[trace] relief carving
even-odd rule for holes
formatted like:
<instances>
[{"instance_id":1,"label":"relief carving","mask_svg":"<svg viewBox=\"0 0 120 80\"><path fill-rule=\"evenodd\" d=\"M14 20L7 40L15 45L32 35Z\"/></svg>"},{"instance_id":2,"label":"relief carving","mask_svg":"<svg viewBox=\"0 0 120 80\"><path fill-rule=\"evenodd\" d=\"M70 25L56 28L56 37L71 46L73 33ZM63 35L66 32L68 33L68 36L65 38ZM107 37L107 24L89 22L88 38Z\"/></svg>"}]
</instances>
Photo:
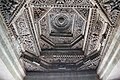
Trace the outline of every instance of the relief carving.
<instances>
[{"instance_id":1,"label":"relief carving","mask_svg":"<svg viewBox=\"0 0 120 80\"><path fill-rule=\"evenodd\" d=\"M20 40L25 50L26 50L30 51L35 52L35 50L34 47L35 49L33 39L33 35L31 35L30 28L26 21L27 21L26 18L25 14L24 16L25 12L16 20L15 24L17 28L17 32L18 30Z\"/></svg>"},{"instance_id":2,"label":"relief carving","mask_svg":"<svg viewBox=\"0 0 120 80\"><path fill-rule=\"evenodd\" d=\"M26 55L24 57L23 55L26 70L31 71L41 71L46 69L47 70L59 70L59 68L64 68L67 70L81 70L96 69L99 63L101 57L100 53L101 49L101 45L99 51L96 51L100 42L102 45L103 38L105 38L108 33L108 28L106 31L102 36L101 33L103 27L104 27L102 22L99 18L97 11L97 8L91 8L93 6L89 0L31 0L29 4L31 6L26 6L23 12L16 20L14 23L17 30L17 32L16 32L13 27L9 28L11 32L9 35L12 36L14 35L16 39L20 40L20 43L25 50L29 52L30 53L22 53ZM13 0L12 4L11 1L7 0L4 1L2 0L2 7L5 6L5 8L8 4L10 6L8 7L3 10L11 13L7 15L7 16L11 15L15 8L19 3L19 1L15 1ZM88 21L88 16L90 16L91 17L89 27L88 34L86 30ZM85 38L85 33L87 33L87 40L85 46L85 50L83 50L83 46ZM40 48L39 53L40 54L36 56L35 54L38 47ZM5 1L9 1L11 3L3 4ZM92 11L91 15L89 13L90 9L90 7ZM36 27L35 24L39 24ZM27 63L26 59L27 60L29 61ZM114 12L115 8L113 11Z\"/></svg>"}]
</instances>

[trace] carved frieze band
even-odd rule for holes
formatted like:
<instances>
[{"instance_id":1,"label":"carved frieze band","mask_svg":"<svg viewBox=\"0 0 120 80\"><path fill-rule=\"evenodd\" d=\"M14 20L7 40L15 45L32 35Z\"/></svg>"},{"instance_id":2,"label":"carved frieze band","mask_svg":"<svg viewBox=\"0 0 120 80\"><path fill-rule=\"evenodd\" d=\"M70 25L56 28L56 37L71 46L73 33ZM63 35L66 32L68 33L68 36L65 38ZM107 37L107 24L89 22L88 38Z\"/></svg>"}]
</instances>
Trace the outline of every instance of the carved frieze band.
<instances>
[{"instance_id":1,"label":"carved frieze band","mask_svg":"<svg viewBox=\"0 0 120 80\"><path fill-rule=\"evenodd\" d=\"M21 40L21 45L23 46L24 50L26 50L30 51L35 52L34 38L30 29L30 25L28 21L29 21L29 20L26 10L24 10L24 11L15 22L16 27L19 35L18 34L19 38L20 42Z\"/></svg>"}]
</instances>

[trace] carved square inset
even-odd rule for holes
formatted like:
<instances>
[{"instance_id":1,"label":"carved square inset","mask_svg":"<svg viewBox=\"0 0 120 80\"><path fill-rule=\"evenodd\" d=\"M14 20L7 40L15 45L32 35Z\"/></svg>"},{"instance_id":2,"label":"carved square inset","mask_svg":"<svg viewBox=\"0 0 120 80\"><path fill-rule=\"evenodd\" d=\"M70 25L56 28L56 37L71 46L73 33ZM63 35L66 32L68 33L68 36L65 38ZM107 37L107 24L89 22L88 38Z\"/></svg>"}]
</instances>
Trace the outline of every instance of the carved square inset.
<instances>
[{"instance_id":1,"label":"carved square inset","mask_svg":"<svg viewBox=\"0 0 120 80\"><path fill-rule=\"evenodd\" d=\"M72 26L74 18L74 14L68 14L70 15L61 13L59 14L52 13L50 14L49 15L49 24L50 32L50 36L58 36L62 37L60 36L67 37L72 37L73 35L72 31L73 27L72 29L73 26Z\"/></svg>"}]
</instances>

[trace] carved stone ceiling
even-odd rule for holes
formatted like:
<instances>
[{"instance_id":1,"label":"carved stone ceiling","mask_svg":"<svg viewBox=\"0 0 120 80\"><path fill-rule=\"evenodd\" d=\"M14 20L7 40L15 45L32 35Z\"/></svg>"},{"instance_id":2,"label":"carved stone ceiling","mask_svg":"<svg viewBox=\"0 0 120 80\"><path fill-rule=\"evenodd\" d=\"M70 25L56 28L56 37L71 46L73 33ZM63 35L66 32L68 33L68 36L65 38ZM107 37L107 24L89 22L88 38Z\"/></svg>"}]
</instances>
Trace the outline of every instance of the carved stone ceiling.
<instances>
[{"instance_id":1,"label":"carved stone ceiling","mask_svg":"<svg viewBox=\"0 0 120 80\"><path fill-rule=\"evenodd\" d=\"M111 32L111 28L108 23L106 26L106 22L100 14L97 7L93 5L90 1L91 0L26 0L0 0L0 9L6 23L8 27L9 35L12 39L13 38L18 41L18 42L20 46L21 53L22 51L21 57L23 60L25 68L28 71L40 71L61 70L92 70L96 70L100 61L102 54L101 54L104 47L105 41L103 40L107 40L110 30ZM103 0L103 3L101 0L100 5L101 3L103 7L105 7L106 12L108 11L111 18L111 21L115 19L112 18L111 14L114 14L118 16L119 11L108 9L109 5L106 7Z\"/></svg>"}]
</instances>

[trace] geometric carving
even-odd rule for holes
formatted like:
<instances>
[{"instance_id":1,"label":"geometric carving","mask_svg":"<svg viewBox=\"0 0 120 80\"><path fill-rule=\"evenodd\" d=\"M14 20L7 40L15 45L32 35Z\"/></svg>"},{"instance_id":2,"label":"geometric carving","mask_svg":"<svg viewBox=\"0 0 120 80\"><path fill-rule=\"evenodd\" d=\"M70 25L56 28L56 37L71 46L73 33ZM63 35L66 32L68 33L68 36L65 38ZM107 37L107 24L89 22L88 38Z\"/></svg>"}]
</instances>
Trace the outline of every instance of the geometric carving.
<instances>
[{"instance_id":1,"label":"geometric carving","mask_svg":"<svg viewBox=\"0 0 120 80\"><path fill-rule=\"evenodd\" d=\"M95 8L90 8L93 7L93 6L89 0L31 0L30 3L25 3L28 5L23 8L24 9L22 13L18 16L16 18L14 22L13 23L16 28L16 30L14 30L11 26L12 35L16 36L16 37L20 42L25 51L23 54L24 61L26 70L31 71L53 70L62 70L60 69L67 70L81 70L92 69L96 69L100 60L100 56L101 46L98 52L98 44L102 41L101 38L106 37L107 33L108 35L108 30L101 36L101 32L103 27L104 27L102 22L97 14L97 9ZM7 4L4 3L7 1L2 1L2 8L0 9L3 9L8 19L9 18L10 18L14 12L14 11L19 4L19 1L21 2L23 0L16 1L12 1L7 0L8 6L7 8ZM83 47L84 41L85 43L85 48L83 51ZM39 52L40 55L36 55L36 52ZM40 50L36 51L39 47ZM89 15L90 9L92 13L90 13ZM90 20L87 20L89 16ZM85 25L89 23L91 24L87 25ZM87 32L87 28L89 28L88 30ZM84 40L86 39L86 43ZM17 33L18 35L15 34Z\"/></svg>"},{"instance_id":2,"label":"geometric carving","mask_svg":"<svg viewBox=\"0 0 120 80\"><path fill-rule=\"evenodd\" d=\"M84 34L84 32L87 20L88 15L89 11L87 14L83 15L85 13L81 13L77 11L81 9L79 8L74 9L72 8L53 8L49 11L46 11L44 17L42 13L42 17L36 17L39 19L36 19L36 24L38 21L39 26L38 26L41 32L39 36L39 44L41 49L39 57L35 56L31 57L22 56L29 61L31 62L25 62L26 64L25 65L28 71L33 71L52 70L62 70L60 69L67 70L77 70L92 69L96 69L100 59L98 53L96 54L93 52L95 54L85 56L83 49L82 51L83 46L84 38L83 40ZM27 20L25 14L20 16L21 20L18 18L16 22L18 27L18 31L21 37L23 38L19 38L23 40L22 43L28 43L24 45L26 46L33 47L29 50L34 50L33 35L31 35L31 31L29 30L30 28L26 21ZM99 36L101 29L101 22L97 21L96 20L95 26L91 26L90 29L89 35L91 39L89 41L93 42L88 44L87 43L88 49L88 50L91 49L89 52L94 51L94 48L96 48L96 44L99 38ZM36 66L35 65L31 63L34 61L38 64L41 64ZM72 36L67 36L70 34L72 34ZM23 42L23 41L27 41L30 43L24 42ZM31 36L31 39L28 37ZM27 45L27 44L31 44L32 45ZM25 46L24 48L26 49ZM66 32L66 36L65 34ZM24 37L25 35L25 39ZM95 40L96 38L96 42ZM31 59L32 58L34 59Z\"/></svg>"},{"instance_id":3,"label":"geometric carving","mask_svg":"<svg viewBox=\"0 0 120 80\"><path fill-rule=\"evenodd\" d=\"M55 2L58 4L64 4L65 2L65 0L56 0Z\"/></svg>"},{"instance_id":4,"label":"geometric carving","mask_svg":"<svg viewBox=\"0 0 120 80\"><path fill-rule=\"evenodd\" d=\"M25 10L19 17L16 21L15 23L19 36L19 38L23 47L24 47L24 50L35 52L34 41L33 35L31 34L30 27L27 21L27 15L24 14L26 14Z\"/></svg>"},{"instance_id":5,"label":"geometric carving","mask_svg":"<svg viewBox=\"0 0 120 80\"><path fill-rule=\"evenodd\" d=\"M58 14L54 16L51 21L52 27L53 25L55 29L61 32L62 32L70 27L71 20L67 15L63 14ZM50 16L51 16L51 15L50 14Z\"/></svg>"},{"instance_id":6,"label":"geometric carving","mask_svg":"<svg viewBox=\"0 0 120 80\"><path fill-rule=\"evenodd\" d=\"M46 0L32 0L32 3L37 4L42 4L46 2Z\"/></svg>"},{"instance_id":7,"label":"geometric carving","mask_svg":"<svg viewBox=\"0 0 120 80\"><path fill-rule=\"evenodd\" d=\"M73 41L75 39L80 35L82 34L82 29L84 29L85 25L85 20L82 19L81 16L78 15L73 9L69 8L55 8L51 9L47 15L43 18L40 20L41 34L45 36L55 43L69 43ZM54 23L55 24L54 26L53 24L51 24L51 20L52 22L53 23L54 21L56 22L57 20L52 19L54 18L54 15L61 15L59 14L63 14L68 16L69 14L69 19L73 19L69 21L71 22L68 21L67 24L68 22L70 23L66 25L66 21L65 20L65 25L69 27L66 29L66 27L63 27L62 30L58 29L59 28L58 25L59 24ZM57 35L57 33L61 33L59 35L61 36L57 37L59 36L53 37L52 37L49 35L52 31L53 32ZM74 36L72 37L66 37L65 38L66 34L63 38L61 34L63 34L64 36L65 33L67 34L71 33L69 34L74 34ZM55 25L57 26L58 27L53 27L55 26ZM53 17L50 17L51 16ZM72 24L73 23L75 24Z\"/></svg>"},{"instance_id":8,"label":"geometric carving","mask_svg":"<svg viewBox=\"0 0 120 80\"><path fill-rule=\"evenodd\" d=\"M50 6L50 5L57 6L57 5L60 6L60 5L63 6L71 7L76 6L90 6L88 7L93 6L91 2L88 0L34 0L30 2L32 3L30 4L37 6L43 5Z\"/></svg>"},{"instance_id":9,"label":"geometric carving","mask_svg":"<svg viewBox=\"0 0 120 80\"><path fill-rule=\"evenodd\" d=\"M84 58L84 52L82 50L83 44L84 28L85 30L86 20L79 14L78 14L76 10L71 8L53 8L48 12L38 21L40 25L38 26L41 28L39 28L41 32L39 36L40 36L40 44L41 50L40 52L41 56L45 56L44 57L43 61L46 61L48 64L50 70L52 67L53 71L55 69L64 68L72 70L70 67L71 64L71 68L73 66L73 69L77 69L76 68L75 65L76 65L77 66L76 62L79 61ZM71 56L74 56L76 55L76 59L71 57L72 58L68 58ZM56 57L56 58L53 56L62 56L61 58ZM63 56L70 56L67 58ZM81 56L81 58L77 58L79 56ZM84 15L85 17L87 16L85 15ZM68 66L69 64L69 67L66 66ZM49 57L50 56L52 57Z\"/></svg>"},{"instance_id":10,"label":"geometric carving","mask_svg":"<svg viewBox=\"0 0 120 80\"><path fill-rule=\"evenodd\" d=\"M81 52L82 48L83 40L82 41L83 36L82 32L83 32L85 26L85 22L86 23L84 19L78 14L71 8L54 8L52 9L47 13L45 17L43 17L40 21L40 27L41 27L40 29L41 33L40 38L41 36L42 41L40 41L41 53L43 53L42 55L45 53L41 52L44 50L48 50L49 49L48 55L50 52L51 54L50 49L51 51L55 49L56 50L58 49L68 51L71 49L74 50L74 49L79 51L80 52ZM47 48L43 47L43 43L44 44L47 46L45 47L49 46L49 47ZM58 52L56 52L56 54L60 53L61 55L63 52L62 53ZM50 44L52 46L50 47ZM66 52L63 53L66 54ZM63 49L66 48L68 49ZM81 54L82 54L82 53L78 53ZM77 45L78 44L80 45Z\"/></svg>"},{"instance_id":11,"label":"geometric carving","mask_svg":"<svg viewBox=\"0 0 120 80\"><path fill-rule=\"evenodd\" d=\"M45 8L35 7L33 7L33 8L33 12L34 18L36 21L40 19L41 19L41 17L50 9L46 7Z\"/></svg>"},{"instance_id":12,"label":"geometric carving","mask_svg":"<svg viewBox=\"0 0 120 80\"><path fill-rule=\"evenodd\" d=\"M19 6L22 2L22 0L0 0L0 9L1 13L3 16L7 24L10 22L12 15L13 17L16 10L17 10Z\"/></svg>"},{"instance_id":13,"label":"geometric carving","mask_svg":"<svg viewBox=\"0 0 120 80\"><path fill-rule=\"evenodd\" d=\"M73 15L69 15L69 16L66 14L56 14L58 15L54 14L49 14L50 19L49 17L50 21L50 25L49 26L51 27L51 31L50 35L53 36L51 35L56 36L65 36L63 37L67 36L65 37L70 36L68 37L72 36L72 24L73 20L71 20L75 17Z\"/></svg>"},{"instance_id":14,"label":"geometric carving","mask_svg":"<svg viewBox=\"0 0 120 80\"><path fill-rule=\"evenodd\" d=\"M7 27L8 31L8 36L12 39L10 40L15 40L19 37L18 36L16 32L14 27L12 26L14 25L9 25L11 26Z\"/></svg>"},{"instance_id":15,"label":"geometric carving","mask_svg":"<svg viewBox=\"0 0 120 80\"><path fill-rule=\"evenodd\" d=\"M24 61L24 65L26 70L29 71L43 71L45 69L41 67L42 66L37 65L34 63L26 61Z\"/></svg>"},{"instance_id":16,"label":"geometric carving","mask_svg":"<svg viewBox=\"0 0 120 80\"><path fill-rule=\"evenodd\" d=\"M90 37L89 35L90 39L90 44L88 48L89 53L87 54L91 53L97 49L99 39L101 30L102 30L102 27L103 25L101 21L100 23L99 19L96 23L97 24L93 27L95 28L92 28L92 32Z\"/></svg>"},{"instance_id":17,"label":"geometric carving","mask_svg":"<svg viewBox=\"0 0 120 80\"><path fill-rule=\"evenodd\" d=\"M87 20L88 19L89 9L87 8L75 8L78 13L85 19Z\"/></svg>"},{"instance_id":18,"label":"geometric carving","mask_svg":"<svg viewBox=\"0 0 120 80\"><path fill-rule=\"evenodd\" d=\"M89 60L85 62L84 63L78 70L83 70L96 69L99 64L100 61L100 57L98 57L93 60Z\"/></svg>"},{"instance_id":19,"label":"geometric carving","mask_svg":"<svg viewBox=\"0 0 120 80\"><path fill-rule=\"evenodd\" d=\"M109 0L111 1L107 0L109 1L102 1L101 3L102 5L106 11L108 15L108 16L110 19L113 25L114 24L115 25L118 19L120 13L119 8L119 0L113 1L115 0Z\"/></svg>"},{"instance_id":20,"label":"geometric carving","mask_svg":"<svg viewBox=\"0 0 120 80\"><path fill-rule=\"evenodd\" d=\"M117 10L120 11L120 3L119 5L120 1L119 0L113 1L115 0L111 0L106 2L103 4L107 4L111 6L111 13L113 10Z\"/></svg>"},{"instance_id":21,"label":"geometric carving","mask_svg":"<svg viewBox=\"0 0 120 80\"><path fill-rule=\"evenodd\" d=\"M39 38L40 36L39 41L41 49L40 54L41 60L40 64L39 62L37 63L42 65L41 66L48 70L50 69L55 70L55 69L60 70L58 69L73 70L77 70L92 69L96 69L97 66L100 60L99 55L99 53L96 54L94 51L96 50L96 46L99 39L100 32L102 28L102 23L98 20L94 21L96 22L91 22L95 24L94 26L90 26L88 39L89 43L86 44L87 46L86 50L88 50L88 53L86 54L92 53L89 55L85 56L83 49L82 51L83 46L84 38L83 40L85 29L85 28L89 12L89 9L83 8L74 8L76 9L70 8L54 8L47 10L45 10L45 7L41 9L41 7L38 8L44 11L40 12L38 10L38 14L41 13L39 14L41 15L36 15L36 19L34 15L34 17L36 20L37 23L38 21L40 32ZM96 11L93 11L93 20L96 16ZM37 71L41 71L41 69L37 69ZM76 57L81 56L78 58ZM35 12L34 12L32 13L37 13ZM32 10L34 11L36 10ZM33 69L34 71L34 68Z\"/></svg>"},{"instance_id":22,"label":"geometric carving","mask_svg":"<svg viewBox=\"0 0 120 80\"><path fill-rule=\"evenodd\" d=\"M88 54L86 55L91 54L97 50L99 45L99 42L101 31L103 27L103 23L100 21L98 15L97 17L96 9L92 11L92 15L94 15L94 17L90 17L93 19L91 19L91 23L95 23L89 26L89 30L86 44L85 53Z\"/></svg>"}]
</instances>

